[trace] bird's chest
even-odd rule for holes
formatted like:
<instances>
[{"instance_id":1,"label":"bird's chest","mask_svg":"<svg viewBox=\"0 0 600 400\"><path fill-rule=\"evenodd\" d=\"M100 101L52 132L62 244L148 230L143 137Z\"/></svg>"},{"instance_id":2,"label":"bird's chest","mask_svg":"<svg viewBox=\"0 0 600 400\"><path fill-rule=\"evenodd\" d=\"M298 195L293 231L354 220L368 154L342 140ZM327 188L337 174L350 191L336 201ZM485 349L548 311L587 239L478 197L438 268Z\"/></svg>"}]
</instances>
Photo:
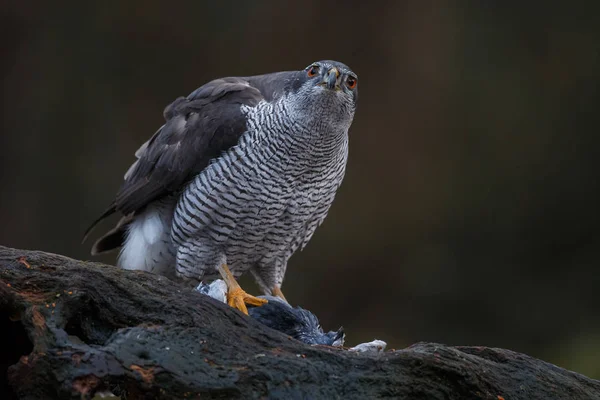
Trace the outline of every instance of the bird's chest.
<instances>
[{"instance_id":1,"label":"bird's chest","mask_svg":"<svg viewBox=\"0 0 600 400\"><path fill-rule=\"evenodd\" d=\"M187 219L181 218L179 223L186 235L200 238L225 252L229 263L236 269L243 270L258 262L286 258L311 234L326 214L343 177L347 156L347 141L324 148L324 152L299 151L288 143L262 141L259 146L249 139L228 152L199 175L185 192L179 206L182 215L189 215Z\"/></svg>"},{"instance_id":2,"label":"bird's chest","mask_svg":"<svg viewBox=\"0 0 600 400\"><path fill-rule=\"evenodd\" d=\"M240 227L240 238L251 236L260 237L268 242L278 237L285 238L292 236L317 214L326 211L331 201L331 194L335 192L341 181L343 171L331 160L316 168L309 162L297 162L297 166L293 168L289 165L282 169L274 168L271 174L267 174L260 168L245 177L243 185L249 190L253 188L257 194L242 207L239 223Z\"/></svg>"},{"instance_id":3,"label":"bird's chest","mask_svg":"<svg viewBox=\"0 0 600 400\"><path fill-rule=\"evenodd\" d=\"M303 241L306 236L310 236L318 224L323 220L333 200L334 195L343 178L348 150L340 145L339 151L313 157L300 157L286 156L284 151L278 154L266 151L261 164L257 164L238 177L239 185L248 193L252 192L257 193L244 204L239 212L239 218L236 222L236 227L228 243L231 255L243 253L247 260L254 262L290 256ZM255 159L261 157L254 154ZM248 155L250 160L254 155Z\"/></svg>"}]
</instances>

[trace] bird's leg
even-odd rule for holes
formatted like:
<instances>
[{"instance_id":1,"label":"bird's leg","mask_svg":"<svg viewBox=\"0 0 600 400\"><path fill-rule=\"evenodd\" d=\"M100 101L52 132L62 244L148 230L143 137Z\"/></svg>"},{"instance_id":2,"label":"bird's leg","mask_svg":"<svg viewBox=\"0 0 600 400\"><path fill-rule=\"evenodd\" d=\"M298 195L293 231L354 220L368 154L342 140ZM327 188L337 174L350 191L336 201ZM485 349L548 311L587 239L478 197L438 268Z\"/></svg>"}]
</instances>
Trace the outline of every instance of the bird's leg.
<instances>
[{"instance_id":1,"label":"bird's leg","mask_svg":"<svg viewBox=\"0 0 600 400\"><path fill-rule=\"evenodd\" d=\"M289 303L286 299L279 286L274 286L271 292L272 292L273 295L278 297L285 301L285 302L289 304Z\"/></svg>"},{"instance_id":2,"label":"bird's leg","mask_svg":"<svg viewBox=\"0 0 600 400\"><path fill-rule=\"evenodd\" d=\"M246 303L251 305L258 306L266 304L267 300L255 297L246 293L240 286L226 264L221 264L218 268L218 270L226 284L228 289L227 294L227 301L230 306L235 308L248 315Z\"/></svg>"}]
</instances>

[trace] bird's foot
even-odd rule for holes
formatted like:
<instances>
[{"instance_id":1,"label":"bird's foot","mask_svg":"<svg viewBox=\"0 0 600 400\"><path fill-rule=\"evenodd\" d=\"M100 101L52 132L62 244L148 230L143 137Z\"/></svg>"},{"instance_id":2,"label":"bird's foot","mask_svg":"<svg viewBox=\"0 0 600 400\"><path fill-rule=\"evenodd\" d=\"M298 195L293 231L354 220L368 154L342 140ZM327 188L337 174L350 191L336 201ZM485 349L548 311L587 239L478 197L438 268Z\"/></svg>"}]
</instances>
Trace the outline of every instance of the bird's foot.
<instances>
[{"instance_id":1,"label":"bird's foot","mask_svg":"<svg viewBox=\"0 0 600 400\"><path fill-rule=\"evenodd\" d=\"M245 292L240 286L226 264L222 264L217 268L221 275L227 286L227 302L229 306L237 309L247 315L248 315L246 304L257 306L261 306L269 302L265 299L260 299Z\"/></svg>"},{"instance_id":2,"label":"bird's foot","mask_svg":"<svg viewBox=\"0 0 600 400\"><path fill-rule=\"evenodd\" d=\"M230 289L227 294L227 301L228 305L239 310L248 316L248 311L246 305L247 304L255 306L261 306L269 302L265 299L258 298L247 293L239 286Z\"/></svg>"}]
</instances>

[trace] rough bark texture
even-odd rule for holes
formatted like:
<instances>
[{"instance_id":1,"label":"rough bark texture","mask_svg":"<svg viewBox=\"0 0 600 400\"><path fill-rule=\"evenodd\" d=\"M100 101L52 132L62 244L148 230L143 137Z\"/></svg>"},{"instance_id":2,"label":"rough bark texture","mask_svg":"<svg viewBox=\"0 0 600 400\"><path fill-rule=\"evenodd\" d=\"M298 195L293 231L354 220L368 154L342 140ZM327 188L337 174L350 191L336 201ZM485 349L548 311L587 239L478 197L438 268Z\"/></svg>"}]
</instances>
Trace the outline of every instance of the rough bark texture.
<instances>
[{"instance_id":1,"label":"rough bark texture","mask_svg":"<svg viewBox=\"0 0 600 400\"><path fill-rule=\"evenodd\" d=\"M0 247L0 321L4 338L0 355L2 371L0 399L90 398L99 391L110 391L123 399L154 398L179 398L360 399L383 398L430 399L600 399L600 382L509 350L478 347L453 347L422 342L405 349L374 354L348 352L344 349L308 346L264 326L219 302L193 291L189 287L149 273L126 271L102 264L79 261L48 253Z\"/></svg>"}]
</instances>

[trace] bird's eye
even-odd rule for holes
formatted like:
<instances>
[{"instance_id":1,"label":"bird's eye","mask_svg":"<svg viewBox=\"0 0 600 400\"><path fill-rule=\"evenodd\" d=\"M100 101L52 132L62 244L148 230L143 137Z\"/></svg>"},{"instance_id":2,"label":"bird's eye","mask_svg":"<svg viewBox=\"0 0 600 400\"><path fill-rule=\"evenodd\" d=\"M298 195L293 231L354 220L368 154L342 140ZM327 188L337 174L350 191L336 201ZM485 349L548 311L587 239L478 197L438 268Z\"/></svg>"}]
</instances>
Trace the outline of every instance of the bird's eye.
<instances>
[{"instance_id":1,"label":"bird's eye","mask_svg":"<svg viewBox=\"0 0 600 400\"><path fill-rule=\"evenodd\" d=\"M348 76L347 81L346 79L346 84L349 89L354 89L357 85L357 78L356 78L352 76Z\"/></svg>"},{"instance_id":2,"label":"bird's eye","mask_svg":"<svg viewBox=\"0 0 600 400\"><path fill-rule=\"evenodd\" d=\"M316 76L319 72L319 66L315 65L311 65L307 71L307 73L308 77L312 77Z\"/></svg>"}]
</instances>

